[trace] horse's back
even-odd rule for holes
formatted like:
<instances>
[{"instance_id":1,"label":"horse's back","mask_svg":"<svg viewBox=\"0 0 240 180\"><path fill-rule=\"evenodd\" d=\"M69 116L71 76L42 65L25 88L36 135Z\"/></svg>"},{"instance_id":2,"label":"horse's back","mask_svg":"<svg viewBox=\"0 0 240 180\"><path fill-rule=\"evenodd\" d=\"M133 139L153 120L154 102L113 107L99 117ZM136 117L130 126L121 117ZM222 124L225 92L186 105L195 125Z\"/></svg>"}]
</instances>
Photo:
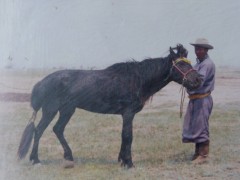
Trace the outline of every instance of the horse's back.
<instances>
[{"instance_id":1,"label":"horse's back","mask_svg":"<svg viewBox=\"0 0 240 180\"><path fill-rule=\"evenodd\" d=\"M57 71L45 77L43 80L36 84L32 94L32 100L32 104L37 104L40 108L40 104L57 108L61 108L63 106L73 106L84 109L90 111L100 113L115 114L119 114L133 102L137 100L135 82L132 78L129 82L129 77L126 77L126 74L122 74L118 72L110 71L109 72L109 68L104 70L63 70ZM33 103L38 101L42 103Z\"/></svg>"}]
</instances>

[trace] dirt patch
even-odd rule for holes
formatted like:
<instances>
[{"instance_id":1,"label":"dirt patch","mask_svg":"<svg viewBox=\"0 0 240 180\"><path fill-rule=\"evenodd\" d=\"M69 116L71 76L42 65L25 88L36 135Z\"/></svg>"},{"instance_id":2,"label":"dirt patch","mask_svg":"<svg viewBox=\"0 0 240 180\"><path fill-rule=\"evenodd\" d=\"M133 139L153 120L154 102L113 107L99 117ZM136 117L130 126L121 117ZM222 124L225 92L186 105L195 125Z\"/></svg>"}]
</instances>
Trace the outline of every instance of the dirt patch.
<instances>
[{"instance_id":1,"label":"dirt patch","mask_svg":"<svg viewBox=\"0 0 240 180\"><path fill-rule=\"evenodd\" d=\"M0 93L0 101L4 101L9 102L7 101L14 102L29 102L30 100L31 95L28 93L13 93L10 92L6 93Z\"/></svg>"}]
</instances>

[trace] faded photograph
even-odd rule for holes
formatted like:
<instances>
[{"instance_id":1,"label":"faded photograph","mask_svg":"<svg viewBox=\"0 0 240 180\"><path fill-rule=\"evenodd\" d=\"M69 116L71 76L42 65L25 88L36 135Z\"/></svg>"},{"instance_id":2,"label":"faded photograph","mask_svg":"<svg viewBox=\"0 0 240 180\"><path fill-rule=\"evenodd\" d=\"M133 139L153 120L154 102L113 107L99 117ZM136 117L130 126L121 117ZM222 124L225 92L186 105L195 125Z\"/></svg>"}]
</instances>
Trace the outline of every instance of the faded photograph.
<instances>
[{"instance_id":1,"label":"faded photograph","mask_svg":"<svg viewBox=\"0 0 240 180\"><path fill-rule=\"evenodd\" d=\"M51 179L59 180L64 179L228 179L237 180L240 176L240 131L240 99L238 95L240 90L240 62L238 58L238 51L240 39L239 23L240 1L234 0L199 0L77 0L0 0L0 143L0 179L16 180Z\"/></svg>"}]
</instances>

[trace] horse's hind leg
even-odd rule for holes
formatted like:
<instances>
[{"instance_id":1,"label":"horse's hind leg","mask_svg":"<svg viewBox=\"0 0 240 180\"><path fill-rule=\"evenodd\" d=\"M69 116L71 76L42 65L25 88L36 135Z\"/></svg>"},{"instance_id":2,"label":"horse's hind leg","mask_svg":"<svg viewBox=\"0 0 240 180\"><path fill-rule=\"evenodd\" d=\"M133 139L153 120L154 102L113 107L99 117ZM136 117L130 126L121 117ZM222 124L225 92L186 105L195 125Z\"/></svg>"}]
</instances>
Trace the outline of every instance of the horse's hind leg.
<instances>
[{"instance_id":1,"label":"horse's hind leg","mask_svg":"<svg viewBox=\"0 0 240 180\"><path fill-rule=\"evenodd\" d=\"M43 133L53 119L57 112L57 110L53 111L45 110L43 108L43 112L42 117L38 125L35 130L34 142L32 150L30 157L30 161L34 164L40 163L38 156L38 151L39 141Z\"/></svg>"},{"instance_id":2,"label":"horse's hind leg","mask_svg":"<svg viewBox=\"0 0 240 180\"><path fill-rule=\"evenodd\" d=\"M71 150L64 136L64 130L71 117L75 111L75 108L69 107L70 106L63 108L60 111L60 116L57 122L53 128L53 130L60 142L63 148L64 152L64 159L69 161L73 161L72 151Z\"/></svg>"}]
</instances>

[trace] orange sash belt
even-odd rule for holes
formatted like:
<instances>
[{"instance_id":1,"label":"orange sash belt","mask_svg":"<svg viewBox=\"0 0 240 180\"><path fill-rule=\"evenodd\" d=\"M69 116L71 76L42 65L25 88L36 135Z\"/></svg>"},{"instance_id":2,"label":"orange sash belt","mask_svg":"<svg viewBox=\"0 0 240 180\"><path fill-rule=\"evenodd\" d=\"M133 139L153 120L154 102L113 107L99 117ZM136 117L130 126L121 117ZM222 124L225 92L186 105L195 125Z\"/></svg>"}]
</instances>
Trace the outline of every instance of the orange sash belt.
<instances>
[{"instance_id":1,"label":"orange sash belt","mask_svg":"<svg viewBox=\"0 0 240 180\"><path fill-rule=\"evenodd\" d=\"M212 93L210 91L209 93L201 94L195 94L187 96L190 97L188 98L192 100L193 99L200 99L208 96Z\"/></svg>"}]
</instances>

